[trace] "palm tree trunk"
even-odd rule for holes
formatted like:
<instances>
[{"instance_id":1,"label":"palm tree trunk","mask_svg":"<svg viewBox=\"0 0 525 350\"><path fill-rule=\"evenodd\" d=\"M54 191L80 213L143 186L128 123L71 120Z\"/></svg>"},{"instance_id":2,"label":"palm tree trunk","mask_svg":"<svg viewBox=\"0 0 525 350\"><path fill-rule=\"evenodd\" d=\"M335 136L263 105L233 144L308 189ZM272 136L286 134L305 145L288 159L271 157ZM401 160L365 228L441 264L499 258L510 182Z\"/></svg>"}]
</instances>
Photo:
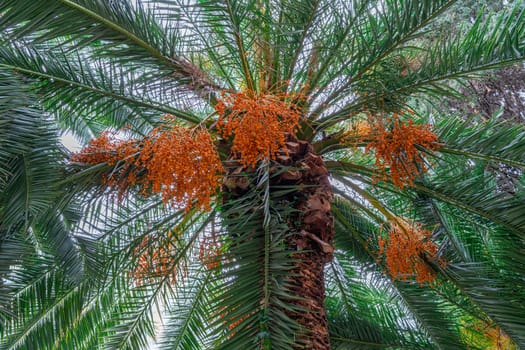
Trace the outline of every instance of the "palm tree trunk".
<instances>
[{"instance_id":1,"label":"palm tree trunk","mask_svg":"<svg viewBox=\"0 0 525 350\"><path fill-rule=\"evenodd\" d=\"M327 319L324 304L325 289L324 286L324 272L323 274L325 252L313 251L309 253L297 254L297 257L301 259L296 268L297 277L295 281L296 291L297 295L304 299L296 301L296 305L308 310L303 313L299 313L288 315L299 323L306 331L298 336L302 339L298 343L305 345L300 347L301 349L324 350L330 349L330 345Z\"/></svg>"},{"instance_id":2,"label":"palm tree trunk","mask_svg":"<svg viewBox=\"0 0 525 350\"><path fill-rule=\"evenodd\" d=\"M292 136L288 136L286 148L272 165L271 187L276 186L297 187L296 191L289 193L282 199L288 203L295 209L287 221L292 234L288 235L285 242L295 261L290 284L293 288L290 292L301 298L287 301L302 312L287 312L288 317L297 322L301 326L302 330L300 334L290 334L297 340L298 348L317 350L329 350L330 346L326 313L324 303L325 292L324 281L324 265L332 259L334 230L333 218L330 212L330 204L333 198L331 187L329 182L327 169L322 158L314 153L313 148L308 142L298 140ZM242 171L237 167L227 176L223 190L225 194L224 199L237 198L249 191L249 181L247 177L235 176Z\"/></svg>"},{"instance_id":3,"label":"palm tree trunk","mask_svg":"<svg viewBox=\"0 0 525 350\"><path fill-rule=\"evenodd\" d=\"M302 298L294 302L306 312L288 315L299 323L305 330L301 337L306 349L319 350L325 350L330 349L328 326L324 302L325 293L324 280L324 265L332 259L333 248L334 228L333 218L330 212L330 204L333 198L331 187L328 178L328 171L321 157L314 154L312 146L305 141L291 140L287 143L289 159L294 170L281 174L279 181L297 185L300 190L293 195L297 199L294 206L298 211L298 216L294 221L296 227L292 227L293 232L298 232L291 236L288 241L289 250L298 251L293 255L297 260L293 284L295 288L295 293Z\"/></svg>"}]
</instances>

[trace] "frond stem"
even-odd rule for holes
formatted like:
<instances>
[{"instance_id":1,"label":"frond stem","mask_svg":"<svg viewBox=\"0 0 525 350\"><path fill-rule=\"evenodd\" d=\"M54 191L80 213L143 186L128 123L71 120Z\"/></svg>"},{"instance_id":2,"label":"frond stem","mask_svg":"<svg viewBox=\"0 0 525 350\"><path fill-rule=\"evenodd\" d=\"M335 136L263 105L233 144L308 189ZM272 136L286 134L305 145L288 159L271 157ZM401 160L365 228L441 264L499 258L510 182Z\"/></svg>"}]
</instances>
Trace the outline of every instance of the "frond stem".
<instances>
[{"instance_id":1,"label":"frond stem","mask_svg":"<svg viewBox=\"0 0 525 350\"><path fill-rule=\"evenodd\" d=\"M509 159L480 153L461 150L459 149L443 146L439 147L438 151L451 154L460 155L472 158L477 158L486 160L491 161L499 162L518 167L525 167L525 162L522 162Z\"/></svg>"}]
</instances>

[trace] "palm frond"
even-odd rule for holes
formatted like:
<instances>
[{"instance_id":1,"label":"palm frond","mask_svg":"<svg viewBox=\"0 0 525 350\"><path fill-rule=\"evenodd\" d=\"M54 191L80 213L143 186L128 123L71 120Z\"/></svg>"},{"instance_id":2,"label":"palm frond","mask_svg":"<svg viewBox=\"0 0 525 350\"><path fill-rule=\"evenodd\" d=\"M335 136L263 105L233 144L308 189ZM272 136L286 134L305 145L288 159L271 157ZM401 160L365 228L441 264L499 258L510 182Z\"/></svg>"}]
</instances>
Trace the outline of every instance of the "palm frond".
<instances>
[{"instance_id":1,"label":"palm frond","mask_svg":"<svg viewBox=\"0 0 525 350\"><path fill-rule=\"evenodd\" d=\"M375 274L370 279L380 286L383 285L390 296L386 297L388 301L378 302L377 308L386 308L380 316L370 317L372 321L383 322L394 322L389 327L387 323L378 325L391 330L399 327L399 322L409 322L389 338L393 345L403 339L407 342L404 346L417 349L435 345L437 349L460 348L464 346L460 334L458 320L445 316L453 312L460 312L457 316L461 315L463 310L458 310L448 300L441 297L432 289L409 282L398 282L393 283L382 275L383 269L374 255L375 237L376 233L370 229L375 225L363 219L355 209L346 200L337 199L334 210L338 232L336 244L341 251L348 252L349 256L355 256L360 257L361 264L366 267L369 274ZM394 299L406 314L407 319L395 321L391 318L404 313L397 312L388 316L392 309L384 305L393 302ZM385 344L384 338L357 338L365 343L372 339L379 344ZM379 332L380 336L385 336L389 332ZM357 310L348 309L354 313L362 314ZM430 344L424 342L425 337L430 339ZM425 334L418 333L423 329ZM364 343L362 348L367 349ZM362 302L367 305L366 301Z\"/></svg>"},{"instance_id":2,"label":"palm frond","mask_svg":"<svg viewBox=\"0 0 525 350\"><path fill-rule=\"evenodd\" d=\"M381 71L386 75L384 61L388 61L388 57L394 56L396 52L401 52L407 44L420 36L423 28L452 5L456 1L403 1L393 0L379 3L363 2L366 7L362 8L360 3L354 10L360 16L354 20L352 13L343 20L348 21L351 26L341 32L346 34L345 40L336 54L342 58L340 62L329 60L332 70L323 80L320 86L329 87L329 82L342 79L342 83L336 85L327 93L327 97L320 103L333 104L348 97L348 93L363 93L367 92L361 84L372 84L376 80L376 89L381 83L373 77L374 73ZM321 109L320 107L312 113L316 117ZM317 77L315 82L317 86L321 77ZM333 45L327 42L328 49ZM332 42L338 43L340 39ZM324 69L318 72L324 73Z\"/></svg>"},{"instance_id":3,"label":"palm frond","mask_svg":"<svg viewBox=\"0 0 525 350\"><path fill-rule=\"evenodd\" d=\"M218 286L214 300L213 324L216 329L216 348L224 349L237 348L247 348L257 346L264 348L288 348L298 340L288 335L299 333L300 327L289 315L300 311L293 301L300 297L292 292L293 259L283 243L290 230L284 220L289 215L287 205L278 205L279 192L269 191L269 166L264 166L259 169L259 177L254 180L254 190L248 195L232 200L224 205L222 216L222 224L225 228L224 241L228 246L228 252L223 255L221 261L221 273L217 277Z\"/></svg>"},{"instance_id":4,"label":"palm frond","mask_svg":"<svg viewBox=\"0 0 525 350\"><path fill-rule=\"evenodd\" d=\"M210 313L211 299L213 295L212 271L205 271L207 272L194 274L195 278L187 282L179 288L175 298L170 303L166 308L167 318L167 323L163 328L161 338L158 343L160 349L195 349L204 347L209 341L207 337L210 331L206 322L209 318Z\"/></svg>"},{"instance_id":5,"label":"palm frond","mask_svg":"<svg viewBox=\"0 0 525 350\"><path fill-rule=\"evenodd\" d=\"M489 296L477 300L473 291L465 292L471 288L481 288L486 285L488 290L497 289L499 294L510 293L511 288L502 286L513 286L519 290L523 284L519 271L515 270L516 264L523 263L523 245L516 235L520 231L512 230L506 220L514 220L505 216L505 212L485 207L487 202L481 199L485 196L497 197L494 186L486 181L477 181L475 185L457 188L454 196L463 195L452 203L444 186L430 194L423 193L415 198L406 196L405 204L401 204L394 194L390 197L396 201L390 202L386 196L387 202L380 205L391 212L401 216L414 217L413 204L415 199L420 203L415 206L427 212L419 210L416 218L422 219L430 227L435 227L435 235L444 239L443 254L450 258L451 270L452 279L463 296L468 296L469 303L461 302L463 310L484 320L489 317L510 335L518 345L522 342L516 316L524 311L514 309L515 313L506 308L490 307ZM338 215L339 207L335 212L339 222L346 223L346 228L353 236L354 244L345 248L367 245L374 236L360 235L371 230L365 225L353 229L350 223L361 221L348 220ZM514 199L502 194L499 201L495 200L492 204L514 203ZM462 284L460 275L461 271L472 279L472 285ZM375 217L357 203L356 208L372 219ZM449 294L446 300L454 304L459 303L457 297ZM454 163L456 167L454 171L446 170L451 177L454 172L465 172ZM456 182L447 182L448 189L451 189ZM354 253L354 257L367 256L360 253ZM491 276L485 282L480 282L485 276ZM456 263L465 269L455 268ZM516 209L516 212L523 212L523 209ZM516 216L516 220L521 220L521 216ZM492 301L496 305L500 299ZM439 178L447 177L440 173ZM473 265L473 270L466 267ZM478 268L480 273L473 272ZM478 316L484 313L489 316ZM490 295L495 298L496 293ZM455 252L448 256L450 251ZM472 179L472 174L467 175ZM441 199L436 198L443 195Z\"/></svg>"},{"instance_id":6,"label":"palm frond","mask_svg":"<svg viewBox=\"0 0 525 350\"><path fill-rule=\"evenodd\" d=\"M117 128L127 126L139 132L145 132L159 118L159 114L168 113L193 123L198 123L200 119L187 112L180 111L177 107L158 99L169 86L153 90L150 85L145 85L146 80L153 84L154 78L147 72L142 72L99 60L88 63L84 62L82 56L70 57L65 55L39 51L27 46L14 42L9 46L4 45L0 49L0 67L40 80L36 90L41 97L45 108L54 114L60 123L85 139L110 125ZM180 107L184 106L184 100L180 99L182 103Z\"/></svg>"},{"instance_id":7,"label":"palm frond","mask_svg":"<svg viewBox=\"0 0 525 350\"><path fill-rule=\"evenodd\" d=\"M480 190L480 183L487 184L490 180L486 176L480 175L478 176L473 176L468 180L460 176L456 177L452 177L456 181L455 186L449 186L450 182L439 182L436 181L432 184L418 185L414 186L416 191L434 198L440 201L451 204L495 223L506 227L514 232L519 238L522 234L525 223L523 216L523 200L521 199L522 193L515 197L509 197L503 193L495 193L494 186L485 186L485 189Z\"/></svg>"},{"instance_id":8,"label":"palm frond","mask_svg":"<svg viewBox=\"0 0 525 350\"><path fill-rule=\"evenodd\" d=\"M355 348L359 349L402 348L413 349L432 348L431 342L427 340L428 336L417 324L417 320L407 311L406 306L393 297L394 292L387 281L381 280L368 263L362 265L358 263L349 256L344 254L337 254L336 259L331 265L331 271L328 275L328 285L335 289L328 292L327 301L327 311L330 317L331 338L335 349Z\"/></svg>"},{"instance_id":9,"label":"palm frond","mask_svg":"<svg viewBox=\"0 0 525 350\"><path fill-rule=\"evenodd\" d=\"M3 349L23 349L29 347L44 349L50 349L61 332L65 331L67 325L81 313L85 291L79 284L65 278L56 266L50 265L50 261L35 257L32 267L27 260L22 270L9 276L9 280L16 285L13 303L12 316L6 326L1 345Z\"/></svg>"},{"instance_id":10,"label":"palm frond","mask_svg":"<svg viewBox=\"0 0 525 350\"><path fill-rule=\"evenodd\" d=\"M76 214L73 205L67 210L56 202L61 190L56 186L63 178L63 166L64 154L58 140L58 132L52 125L51 121L42 116L43 112L34 107L35 99L30 92L30 87L14 76L1 69L0 74L0 84L2 109L0 113L0 156L2 179L0 190L0 223L2 239L8 239L10 235L20 232L28 239L38 245L37 249L55 256L77 273L81 272L81 266L72 235L70 222L76 220Z\"/></svg>"},{"instance_id":11,"label":"palm frond","mask_svg":"<svg viewBox=\"0 0 525 350\"><path fill-rule=\"evenodd\" d=\"M64 46L77 50L87 47L96 48L91 54L116 57L120 57L122 62L129 62L130 59L143 65L148 65L164 71L168 74L172 73L171 78L180 82L200 95L207 95L218 87L207 79L198 68L187 60L178 56L178 38L180 34L176 32L166 33L150 11L144 8L140 2L134 4L124 1L109 3L105 1L64 0L51 2L45 1L7 1L2 3L0 10L3 14L0 23L0 28L9 35L10 39L23 38L53 46L59 45L65 40Z\"/></svg>"},{"instance_id":12,"label":"palm frond","mask_svg":"<svg viewBox=\"0 0 525 350\"><path fill-rule=\"evenodd\" d=\"M522 125L510 125L510 123L498 122L496 115L491 121L483 123L478 123L472 124L472 121L464 120L457 118L450 118L443 122L437 129L440 142L444 143L444 146L440 148L440 152L453 154L465 157L470 158L502 163L517 167L525 167L525 131Z\"/></svg>"},{"instance_id":13,"label":"palm frond","mask_svg":"<svg viewBox=\"0 0 525 350\"><path fill-rule=\"evenodd\" d=\"M477 263L466 263L462 264L455 264L449 267L449 277L478 305L521 347L525 346L523 316L525 311L523 307L523 293L524 285L522 276L507 277L503 275L498 271L483 264Z\"/></svg>"},{"instance_id":14,"label":"palm frond","mask_svg":"<svg viewBox=\"0 0 525 350\"><path fill-rule=\"evenodd\" d=\"M454 89L448 81L471 77L481 72L503 66L521 60L524 56L523 39L525 23L525 13L517 4L510 11L502 13L494 25L480 16L463 38L455 37L440 41L440 45L434 45L429 48L419 47L417 41L408 44L378 61L374 67L367 70L365 75L359 79L354 79L342 89L338 89L335 95L340 100L348 99L346 103L321 118L320 123L325 127L346 119L348 115L361 111L366 107L381 110L398 110L405 107L407 97L416 93L443 95L453 93Z\"/></svg>"},{"instance_id":15,"label":"palm frond","mask_svg":"<svg viewBox=\"0 0 525 350\"><path fill-rule=\"evenodd\" d=\"M178 283L184 284L184 261L188 259L191 255L189 251L193 246L196 240L207 225L209 221L205 220L196 230L192 231L188 243L181 239L178 243L178 249L173 252L172 262L170 262L169 270L150 283L147 282L141 285L130 288L130 293L134 293L134 297L127 299L125 303L121 303L118 310L114 315L115 326L107 330L109 336L106 343L110 348L127 349L133 349L147 346L149 340L147 336L154 337L156 333L154 326L154 311L167 300L173 292L172 281L171 276L179 271L180 280Z\"/></svg>"}]
</instances>

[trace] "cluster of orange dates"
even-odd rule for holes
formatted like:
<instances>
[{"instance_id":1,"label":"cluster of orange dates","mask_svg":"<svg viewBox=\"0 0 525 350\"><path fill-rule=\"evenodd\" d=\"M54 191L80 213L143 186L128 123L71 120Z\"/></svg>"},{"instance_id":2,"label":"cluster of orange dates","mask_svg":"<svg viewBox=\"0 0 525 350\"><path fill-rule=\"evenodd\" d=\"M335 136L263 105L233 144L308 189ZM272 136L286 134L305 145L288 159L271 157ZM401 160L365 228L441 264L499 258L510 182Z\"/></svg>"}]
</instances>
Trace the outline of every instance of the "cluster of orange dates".
<instances>
[{"instance_id":1,"label":"cluster of orange dates","mask_svg":"<svg viewBox=\"0 0 525 350\"><path fill-rule=\"evenodd\" d=\"M287 94L274 95L270 94L251 96L241 92L224 95L215 108L219 115L218 129L222 136L226 138L233 136L232 151L237 154L242 166L254 166L259 161L265 159L274 159L279 151L284 149L286 133L294 134L300 118L300 112L292 102L286 102L294 99L293 95Z\"/></svg>"},{"instance_id":2,"label":"cluster of orange dates","mask_svg":"<svg viewBox=\"0 0 525 350\"><path fill-rule=\"evenodd\" d=\"M109 173L104 175L103 182L107 185L117 187L121 195L131 187L138 186L142 194L146 195L150 192L161 194L164 202L189 210L194 204L204 209L209 209L212 196L221 183L223 166L210 134L203 128L198 128L191 130L175 124L168 118L166 124L154 129L141 141L133 140L119 140L107 133L103 133L97 138L91 141L89 145L69 158L73 162L92 164L106 163L118 166Z\"/></svg>"},{"instance_id":3,"label":"cluster of orange dates","mask_svg":"<svg viewBox=\"0 0 525 350\"><path fill-rule=\"evenodd\" d=\"M438 140L437 135L430 130L430 125L415 125L411 119L406 124L399 120L399 116L394 114L392 118L387 119L388 128L381 123L377 123L374 136L366 147L366 151L373 149L375 153L376 161L375 165L384 173L387 168L390 172L390 178L393 184L403 189L406 184L413 185L413 180L418 176L427 171L424 155L415 145L432 151L436 150L438 146Z\"/></svg>"},{"instance_id":4,"label":"cluster of orange dates","mask_svg":"<svg viewBox=\"0 0 525 350\"><path fill-rule=\"evenodd\" d=\"M88 146L70 157L70 161L92 165L106 163L113 167L110 173L103 174L103 184L116 188L121 196L131 188L138 188L143 195L160 194L165 202L188 211L195 206L209 211L211 199L221 184L224 169L212 137L205 128L199 127L191 129L176 124L173 117L166 115L164 124L154 129L142 140L120 140L115 133L105 132L90 142ZM219 115L217 126L219 133L225 138L232 138L232 151L244 166L253 166L262 159L273 159L279 150L284 146L286 133L293 133L299 121L299 113L291 103L284 101L292 95L259 95L253 96L243 93L224 95L215 108ZM138 262L131 274L139 283L149 277L165 274L173 274L168 278L175 280L176 271L170 264L170 251L175 247L161 245L146 238L135 252ZM220 245L215 238L201 242L199 253L199 258L202 264L211 269L217 267L219 263L216 258L220 253ZM144 245L152 245L156 249L145 249Z\"/></svg>"},{"instance_id":5,"label":"cluster of orange dates","mask_svg":"<svg viewBox=\"0 0 525 350\"><path fill-rule=\"evenodd\" d=\"M430 240L431 232L422 228L419 224L415 223L411 224L401 218L397 218L390 223L390 231L387 239L380 237L378 240L379 251L378 252L380 259L384 258L388 270L393 279L400 280L408 280L414 278L420 284L434 281L436 274L426 261L432 260L443 266L446 262L437 256L438 252L438 245Z\"/></svg>"},{"instance_id":6,"label":"cluster of orange dates","mask_svg":"<svg viewBox=\"0 0 525 350\"><path fill-rule=\"evenodd\" d=\"M182 205L187 211L195 204L209 211L211 198L221 183L223 168L220 158L211 136L203 127L192 130L176 125L171 126L154 129L145 140L139 157L136 162L138 166L147 169L143 182L152 192L161 194L165 203L169 202L173 204Z\"/></svg>"},{"instance_id":7,"label":"cluster of orange dates","mask_svg":"<svg viewBox=\"0 0 525 350\"><path fill-rule=\"evenodd\" d=\"M137 170L132 170L134 161L138 156L140 148L138 142L134 140L120 140L116 138L114 133L105 131L99 135L99 137L94 139L84 148L80 152L72 154L70 158L71 162L90 164L94 165L104 163L113 166L119 163L123 163L119 168L115 169L109 174L103 174L102 182L106 185L119 188L119 192L122 193L127 189L128 185L136 182ZM124 175L129 174L129 176Z\"/></svg>"},{"instance_id":8,"label":"cluster of orange dates","mask_svg":"<svg viewBox=\"0 0 525 350\"><path fill-rule=\"evenodd\" d=\"M212 270L217 268L220 266L220 262L221 252L222 246L215 234L212 234L211 237L204 237L200 243L199 248L199 260L207 269Z\"/></svg>"},{"instance_id":9,"label":"cluster of orange dates","mask_svg":"<svg viewBox=\"0 0 525 350\"><path fill-rule=\"evenodd\" d=\"M145 236L138 246L133 251L134 255L138 257L136 262L129 276L140 285L146 283L151 279L160 278L165 278L173 285L177 280L178 274L184 274L184 270L180 272L173 255L176 250L175 243L176 238L172 236L176 233L169 230L166 234L159 238L153 238L149 236Z\"/></svg>"},{"instance_id":10,"label":"cluster of orange dates","mask_svg":"<svg viewBox=\"0 0 525 350\"><path fill-rule=\"evenodd\" d=\"M437 135L431 131L431 125L427 124L417 125L410 118L407 122L402 121L399 114L395 114L391 117L384 120L380 118L374 118L368 113L368 120L358 122L352 125L342 138L342 143L366 144L366 151L374 150L375 165L381 175L376 176L376 180L387 180L387 169L389 172L388 177L395 186L403 188L407 185L413 185L413 180L428 170L424 153L418 148L434 151L438 149L439 144Z\"/></svg>"}]
</instances>

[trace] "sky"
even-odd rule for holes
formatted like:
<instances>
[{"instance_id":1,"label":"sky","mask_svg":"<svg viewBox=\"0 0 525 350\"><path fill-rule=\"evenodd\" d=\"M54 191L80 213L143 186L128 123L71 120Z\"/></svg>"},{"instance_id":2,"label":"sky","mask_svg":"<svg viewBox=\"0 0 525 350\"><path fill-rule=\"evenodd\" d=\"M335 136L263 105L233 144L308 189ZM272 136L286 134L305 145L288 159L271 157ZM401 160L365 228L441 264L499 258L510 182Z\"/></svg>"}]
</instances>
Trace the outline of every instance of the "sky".
<instances>
[{"instance_id":1,"label":"sky","mask_svg":"<svg viewBox=\"0 0 525 350\"><path fill-rule=\"evenodd\" d=\"M72 133L68 131L66 131L61 137L61 141L64 146L69 150L73 152L75 152L79 151L82 147L79 143L74 137Z\"/></svg>"}]
</instances>

